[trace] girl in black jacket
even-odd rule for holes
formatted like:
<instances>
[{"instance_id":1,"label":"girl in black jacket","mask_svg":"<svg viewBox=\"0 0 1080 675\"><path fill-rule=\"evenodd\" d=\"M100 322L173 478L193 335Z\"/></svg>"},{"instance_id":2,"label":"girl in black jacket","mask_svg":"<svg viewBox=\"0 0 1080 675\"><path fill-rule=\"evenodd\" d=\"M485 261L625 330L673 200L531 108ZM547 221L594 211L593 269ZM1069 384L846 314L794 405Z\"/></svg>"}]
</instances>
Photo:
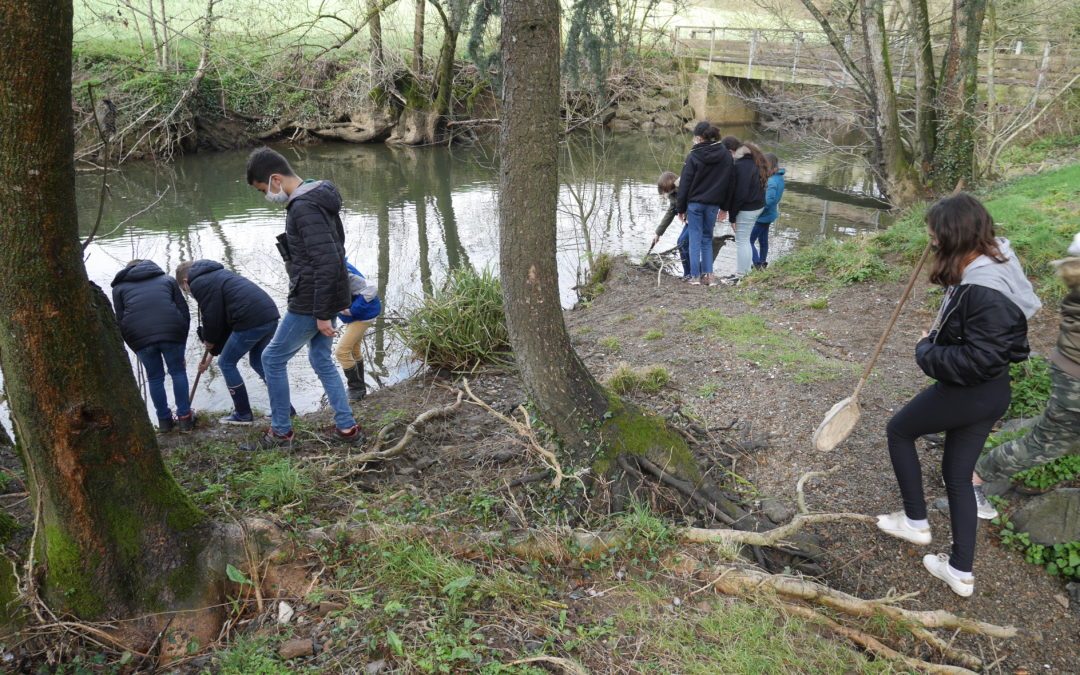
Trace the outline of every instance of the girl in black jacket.
<instances>
[{"instance_id":1,"label":"girl in black jacket","mask_svg":"<svg viewBox=\"0 0 1080 675\"><path fill-rule=\"evenodd\" d=\"M1010 402L1009 364L1028 358L1027 321L1041 305L1007 240L995 238L992 218L979 201L969 195L961 194L938 201L926 214L930 238L936 253L930 276L931 281L945 288L945 297L935 321L916 346L916 360L921 369L936 382L916 396L892 418L887 427L889 453L903 499L904 510L878 517L878 527L890 535L919 544L930 544L931 538L915 441L923 435L945 431L942 471L948 497L953 541L951 554L924 555L923 563L927 570L964 598L973 594L973 562L977 516L971 474L993 424L1006 410Z\"/></svg>"}]
</instances>

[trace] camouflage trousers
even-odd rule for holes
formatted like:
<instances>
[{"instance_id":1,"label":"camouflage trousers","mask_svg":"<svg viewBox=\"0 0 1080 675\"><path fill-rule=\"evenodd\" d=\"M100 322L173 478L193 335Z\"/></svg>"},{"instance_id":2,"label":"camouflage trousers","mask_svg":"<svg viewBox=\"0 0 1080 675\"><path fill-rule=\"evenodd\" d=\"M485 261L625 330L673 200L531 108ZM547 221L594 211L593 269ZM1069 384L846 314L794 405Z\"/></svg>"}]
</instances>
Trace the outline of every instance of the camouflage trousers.
<instances>
[{"instance_id":1,"label":"camouflage trousers","mask_svg":"<svg viewBox=\"0 0 1080 675\"><path fill-rule=\"evenodd\" d=\"M985 481L1008 478L1023 470L1047 463L1061 456L1080 453L1080 379L1070 376L1054 364L1050 364L1052 384L1051 396L1043 413L1025 436L1002 444L980 458L976 466L976 473Z\"/></svg>"}]
</instances>

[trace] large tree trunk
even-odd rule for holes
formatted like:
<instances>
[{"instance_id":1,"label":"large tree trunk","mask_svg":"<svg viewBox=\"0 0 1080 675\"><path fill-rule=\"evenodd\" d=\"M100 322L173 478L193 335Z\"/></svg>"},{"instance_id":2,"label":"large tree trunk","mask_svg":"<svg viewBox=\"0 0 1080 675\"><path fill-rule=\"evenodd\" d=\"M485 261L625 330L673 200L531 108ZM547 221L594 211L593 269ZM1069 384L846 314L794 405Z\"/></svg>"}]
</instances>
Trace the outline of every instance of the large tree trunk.
<instances>
[{"instance_id":1,"label":"large tree trunk","mask_svg":"<svg viewBox=\"0 0 1080 675\"><path fill-rule=\"evenodd\" d=\"M46 601L55 609L89 619L141 614L151 610L205 606L208 586L200 560L211 524L183 493L165 468L105 293L88 281L78 239L74 185L71 85L72 5L70 0L8 0L0 5L0 42L17 57L0 62L0 176L6 195L0 214L0 358L20 455L26 470L33 504L40 505L37 559L45 564L43 583Z\"/></svg>"},{"instance_id":2,"label":"large tree trunk","mask_svg":"<svg viewBox=\"0 0 1080 675\"><path fill-rule=\"evenodd\" d=\"M935 149L937 120L935 105L937 85L927 0L910 0L911 26L913 40L916 47L914 70L915 75L916 161L923 179L927 179Z\"/></svg>"},{"instance_id":3,"label":"large tree trunk","mask_svg":"<svg viewBox=\"0 0 1080 675\"><path fill-rule=\"evenodd\" d=\"M455 57L459 32L449 21L444 26L444 35L438 59L438 70L436 74L436 94L434 106L434 112L441 117L449 115L452 100Z\"/></svg>"},{"instance_id":4,"label":"large tree trunk","mask_svg":"<svg viewBox=\"0 0 1080 675\"><path fill-rule=\"evenodd\" d=\"M610 406L604 391L582 363L570 342L561 307L556 256L556 217L558 185L559 96L559 53L560 18L558 0L510 0L502 6L501 48L503 63L503 121L500 138L500 265L509 334L526 389L545 420L552 425L571 451L587 452L588 431L601 419Z\"/></svg>"},{"instance_id":5,"label":"large tree trunk","mask_svg":"<svg viewBox=\"0 0 1080 675\"><path fill-rule=\"evenodd\" d=\"M974 114L977 95L978 50L986 7L986 0L954 0L949 44L944 58L938 93L938 134L932 172L933 187L938 190L949 189L960 180L971 181L974 172L975 120Z\"/></svg>"},{"instance_id":6,"label":"large tree trunk","mask_svg":"<svg viewBox=\"0 0 1080 675\"><path fill-rule=\"evenodd\" d=\"M373 58L377 68L381 70L384 65L384 45L381 22L381 13L379 10L379 0L368 0L369 22L369 28Z\"/></svg>"}]
</instances>

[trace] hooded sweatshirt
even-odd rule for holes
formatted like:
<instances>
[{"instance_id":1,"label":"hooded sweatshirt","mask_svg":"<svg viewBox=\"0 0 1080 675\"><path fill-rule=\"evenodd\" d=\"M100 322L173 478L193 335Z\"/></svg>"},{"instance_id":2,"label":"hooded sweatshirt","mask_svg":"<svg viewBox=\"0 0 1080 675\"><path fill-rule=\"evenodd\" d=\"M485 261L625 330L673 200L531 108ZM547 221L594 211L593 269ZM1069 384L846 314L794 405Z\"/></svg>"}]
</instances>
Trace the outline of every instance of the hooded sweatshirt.
<instances>
[{"instance_id":1,"label":"hooded sweatshirt","mask_svg":"<svg viewBox=\"0 0 1080 675\"><path fill-rule=\"evenodd\" d=\"M943 383L961 386L971 386L1006 375L1010 363L1026 360L1030 352L1027 339L1027 321L1041 305L1007 240L998 238L999 250L1008 261L1001 263L982 255L967 266L959 284L948 288L941 308L928 336L916 344L916 361L927 375Z\"/></svg>"},{"instance_id":2,"label":"hooded sweatshirt","mask_svg":"<svg viewBox=\"0 0 1080 675\"><path fill-rule=\"evenodd\" d=\"M765 205L765 187L762 182L760 170L754 160L749 147L743 145L733 153L734 168L733 173L734 181L730 206L728 210L730 222L735 223L739 212L744 211L750 212L762 209Z\"/></svg>"},{"instance_id":3,"label":"hooded sweatshirt","mask_svg":"<svg viewBox=\"0 0 1080 675\"><path fill-rule=\"evenodd\" d=\"M202 325L197 329L200 339L213 345L211 353L218 356L232 332L248 330L276 321L280 315L272 298L261 288L251 281L225 268L217 261L202 259L194 262L188 273L188 285L197 302Z\"/></svg>"},{"instance_id":4,"label":"hooded sweatshirt","mask_svg":"<svg viewBox=\"0 0 1080 675\"><path fill-rule=\"evenodd\" d=\"M765 225L770 224L776 220L779 214L778 206L785 189L785 169L780 168L768 178L765 196L765 205L763 210L757 219L757 224Z\"/></svg>"},{"instance_id":5,"label":"hooded sweatshirt","mask_svg":"<svg viewBox=\"0 0 1080 675\"><path fill-rule=\"evenodd\" d=\"M349 289L348 273L345 266L344 231L339 213L342 205L340 194L334 185L328 181L306 181L295 189L288 200L285 239L287 249L284 253L289 281L288 310L294 314L311 315L320 320L331 320L336 314L350 305L352 299Z\"/></svg>"},{"instance_id":6,"label":"hooded sweatshirt","mask_svg":"<svg viewBox=\"0 0 1080 675\"><path fill-rule=\"evenodd\" d=\"M734 186L733 163L730 152L719 142L703 142L694 145L687 156L680 176L677 197L677 213L685 214L689 203L699 203L717 206L726 211L730 208L731 197Z\"/></svg>"},{"instance_id":7,"label":"hooded sweatshirt","mask_svg":"<svg viewBox=\"0 0 1080 675\"><path fill-rule=\"evenodd\" d=\"M152 261L143 260L131 267L126 267L118 272L111 283L114 311L124 340L132 350L137 352L144 348L157 343L186 343L189 330L190 316L187 304L176 281Z\"/></svg>"}]
</instances>

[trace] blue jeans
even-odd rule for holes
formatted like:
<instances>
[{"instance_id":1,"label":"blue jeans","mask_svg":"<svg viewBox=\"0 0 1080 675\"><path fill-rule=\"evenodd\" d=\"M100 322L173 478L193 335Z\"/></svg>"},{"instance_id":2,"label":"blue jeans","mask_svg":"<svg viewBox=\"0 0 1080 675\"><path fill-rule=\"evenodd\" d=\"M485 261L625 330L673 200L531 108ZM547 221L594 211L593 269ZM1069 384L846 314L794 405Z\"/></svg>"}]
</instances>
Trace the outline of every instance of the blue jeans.
<instances>
[{"instance_id":1,"label":"blue jeans","mask_svg":"<svg viewBox=\"0 0 1080 675\"><path fill-rule=\"evenodd\" d=\"M756 223L751 232L750 241L752 252L752 261L755 266L767 262L768 249L769 229L770 223Z\"/></svg>"},{"instance_id":2,"label":"blue jeans","mask_svg":"<svg viewBox=\"0 0 1080 675\"><path fill-rule=\"evenodd\" d=\"M188 383L185 367L185 343L162 342L153 344L139 350L136 354L146 373L149 392L159 420L172 419L172 412L169 407L164 384L166 367L172 382L177 417L184 417L190 414Z\"/></svg>"},{"instance_id":3,"label":"blue jeans","mask_svg":"<svg viewBox=\"0 0 1080 675\"><path fill-rule=\"evenodd\" d=\"M684 226L677 240L677 247L679 251L683 272L683 278L690 278L689 236L688 226L684 224Z\"/></svg>"},{"instance_id":4,"label":"blue jeans","mask_svg":"<svg viewBox=\"0 0 1080 675\"><path fill-rule=\"evenodd\" d=\"M736 252L736 274L740 276L744 275L750 271L753 260L750 241L751 232L763 208L752 211L739 211L735 220Z\"/></svg>"},{"instance_id":5,"label":"blue jeans","mask_svg":"<svg viewBox=\"0 0 1080 675\"><path fill-rule=\"evenodd\" d=\"M287 366L290 359L306 344L309 348L309 362L322 384L329 403L334 412L334 418L337 428L343 430L349 429L356 425L344 385L331 355L333 339L322 334L317 329L315 316L286 312L270 342L262 353L262 363L271 406L271 427L278 435L288 435L292 429L290 417L290 397Z\"/></svg>"},{"instance_id":6,"label":"blue jeans","mask_svg":"<svg viewBox=\"0 0 1080 675\"><path fill-rule=\"evenodd\" d=\"M237 367L238 362L245 354L249 354L249 361L252 368L261 379L265 380L262 358L263 352L273 337L278 321L274 320L257 327L231 333L220 353L218 364L224 378L225 384L230 390L243 385L244 381Z\"/></svg>"},{"instance_id":7,"label":"blue jeans","mask_svg":"<svg viewBox=\"0 0 1080 675\"><path fill-rule=\"evenodd\" d=\"M704 274L712 274L713 268L712 243L713 232L717 215L720 206L700 203L689 203L687 213L687 227L689 244L690 270L690 276L695 278Z\"/></svg>"}]
</instances>

